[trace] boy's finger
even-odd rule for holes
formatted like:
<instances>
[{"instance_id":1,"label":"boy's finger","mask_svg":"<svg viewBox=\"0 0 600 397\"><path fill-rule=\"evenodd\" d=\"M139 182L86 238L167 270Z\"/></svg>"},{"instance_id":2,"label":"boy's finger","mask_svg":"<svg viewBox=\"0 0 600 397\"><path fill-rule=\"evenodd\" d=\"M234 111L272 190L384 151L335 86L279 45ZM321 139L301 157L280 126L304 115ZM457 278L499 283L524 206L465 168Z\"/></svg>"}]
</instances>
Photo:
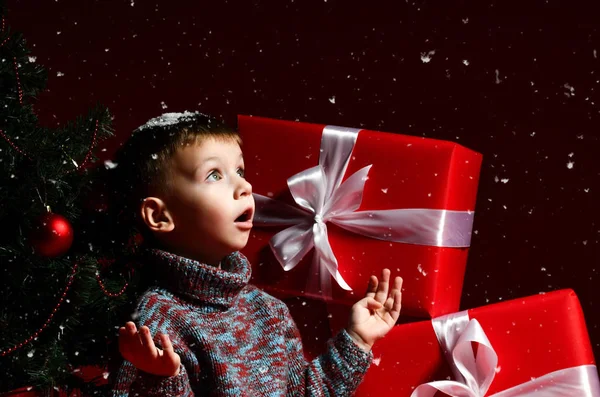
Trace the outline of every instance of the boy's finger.
<instances>
[{"instance_id":1,"label":"boy's finger","mask_svg":"<svg viewBox=\"0 0 600 397\"><path fill-rule=\"evenodd\" d=\"M375 298L367 298L366 302L365 300L366 307L370 310L377 310L381 308L382 306L382 304L374 299Z\"/></svg>"},{"instance_id":2,"label":"boy's finger","mask_svg":"<svg viewBox=\"0 0 600 397\"><path fill-rule=\"evenodd\" d=\"M126 360L131 361L133 360L132 354L135 354L135 350L141 346L137 334L131 335L128 330L124 327L120 327L119 331L118 344L119 352Z\"/></svg>"},{"instance_id":3,"label":"boy's finger","mask_svg":"<svg viewBox=\"0 0 600 397\"><path fill-rule=\"evenodd\" d=\"M125 327L124 336L126 337L126 341L129 343L142 343L139 339L138 331L134 323L132 322L126 322Z\"/></svg>"},{"instance_id":4,"label":"boy's finger","mask_svg":"<svg viewBox=\"0 0 600 397\"><path fill-rule=\"evenodd\" d=\"M129 345L133 343L138 344L136 343L140 343L138 337L137 332L132 333L129 327L120 327L119 330L119 345L122 346Z\"/></svg>"},{"instance_id":5,"label":"boy's finger","mask_svg":"<svg viewBox=\"0 0 600 397\"><path fill-rule=\"evenodd\" d=\"M376 276L372 275L371 275L368 283L367 290L365 296L369 298L374 298L376 293L378 284L378 280Z\"/></svg>"},{"instance_id":6,"label":"boy's finger","mask_svg":"<svg viewBox=\"0 0 600 397\"><path fill-rule=\"evenodd\" d=\"M403 280L400 276L396 276L398 277L395 277L394 284L392 290L391 292L390 290L390 295L392 295L393 291L396 290L400 291L401 293L402 288Z\"/></svg>"},{"instance_id":7,"label":"boy's finger","mask_svg":"<svg viewBox=\"0 0 600 397\"><path fill-rule=\"evenodd\" d=\"M163 349L165 352L169 352L173 350L173 347L169 337L167 334L161 334L160 337L161 342Z\"/></svg>"},{"instance_id":8,"label":"boy's finger","mask_svg":"<svg viewBox=\"0 0 600 397\"><path fill-rule=\"evenodd\" d=\"M141 342L145 349L152 352L153 356L157 355L156 347L155 346L149 331L148 327L144 326L143 325L140 329L139 333Z\"/></svg>"},{"instance_id":9,"label":"boy's finger","mask_svg":"<svg viewBox=\"0 0 600 397\"><path fill-rule=\"evenodd\" d=\"M384 304L388 296L389 282L390 274L390 270L388 269L383 269L382 272L382 279L379 283L375 297L376 300L381 303Z\"/></svg>"},{"instance_id":10,"label":"boy's finger","mask_svg":"<svg viewBox=\"0 0 600 397\"><path fill-rule=\"evenodd\" d=\"M394 325L395 324L399 317L401 309L402 294L399 290L394 292L394 296L393 297L394 299L392 308L390 312L390 315L394 321Z\"/></svg>"},{"instance_id":11,"label":"boy's finger","mask_svg":"<svg viewBox=\"0 0 600 397\"><path fill-rule=\"evenodd\" d=\"M125 326L126 330L131 334L133 334L137 332L137 330L135 324L136 323L134 323L130 321L125 324Z\"/></svg>"},{"instance_id":12,"label":"boy's finger","mask_svg":"<svg viewBox=\"0 0 600 397\"><path fill-rule=\"evenodd\" d=\"M394 296L392 291L392 294L387 298L383 306L389 313L392 309L394 304Z\"/></svg>"},{"instance_id":13,"label":"boy's finger","mask_svg":"<svg viewBox=\"0 0 600 397\"><path fill-rule=\"evenodd\" d=\"M127 338L127 332L125 327L120 327L119 330L119 335L118 339L119 351L120 351L122 355L124 351L126 346Z\"/></svg>"}]
</instances>

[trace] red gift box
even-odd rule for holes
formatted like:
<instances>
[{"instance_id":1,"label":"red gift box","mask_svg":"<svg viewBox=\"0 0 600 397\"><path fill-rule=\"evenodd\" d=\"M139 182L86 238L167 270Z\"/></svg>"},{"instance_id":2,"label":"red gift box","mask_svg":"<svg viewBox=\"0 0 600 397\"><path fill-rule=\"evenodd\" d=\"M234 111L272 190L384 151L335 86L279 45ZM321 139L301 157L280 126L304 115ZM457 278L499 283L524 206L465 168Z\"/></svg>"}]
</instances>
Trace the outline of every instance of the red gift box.
<instances>
[{"instance_id":1,"label":"red gift box","mask_svg":"<svg viewBox=\"0 0 600 397\"><path fill-rule=\"evenodd\" d=\"M578 298L572 290L562 290L553 292L494 304L467 311L469 317L478 321L498 356L495 376L485 396L489 396L535 379L554 372L580 366L591 366L595 364L583 314ZM431 321L419 322L395 326L384 338L374 344L373 350L374 360L355 396L381 396L409 397L418 386L426 382L455 379L436 336ZM594 391L589 394L574 393L564 388L560 394L541 393L534 396L599 396L600 392L596 368L592 367L593 376L588 376L589 388ZM478 360L481 347L476 350ZM523 393L518 396L530 396Z\"/></svg>"},{"instance_id":2,"label":"red gift box","mask_svg":"<svg viewBox=\"0 0 600 397\"><path fill-rule=\"evenodd\" d=\"M321 296L306 290L307 280L317 278L311 264L315 249L308 253L296 267L285 272L269 247L269 239L286 227L263 227L255 223L251 237L243 252L253 264L253 283L278 296L308 296L349 305L363 297L370 274L379 276L383 268L390 268L394 275L400 275L404 278L403 313L414 316L427 317L437 316L458 310L468 249L392 242L369 237L346 230L331 222L327 223L328 241L337 260L339 273L353 290L348 292L333 282L331 295ZM407 209L429 209L468 212L471 216L474 209L482 155L451 142L365 130L360 130L344 176L345 180L362 168L372 164L366 180L359 211ZM296 174L316 166L319 162L324 125L284 121L239 115L238 126L243 141L247 179L253 184L253 192L298 208L289 190L286 180ZM470 229L465 234L470 237Z\"/></svg>"}]
</instances>

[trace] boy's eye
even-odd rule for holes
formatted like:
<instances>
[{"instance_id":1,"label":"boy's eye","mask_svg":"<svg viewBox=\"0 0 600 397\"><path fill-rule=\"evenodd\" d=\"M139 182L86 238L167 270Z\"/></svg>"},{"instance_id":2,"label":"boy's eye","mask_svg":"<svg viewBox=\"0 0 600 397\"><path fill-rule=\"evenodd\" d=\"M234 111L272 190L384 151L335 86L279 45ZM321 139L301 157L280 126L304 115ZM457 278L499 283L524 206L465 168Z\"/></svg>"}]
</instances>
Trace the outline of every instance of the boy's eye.
<instances>
[{"instance_id":1,"label":"boy's eye","mask_svg":"<svg viewBox=\"0 0 600 397\"><path fill-rule=\"evenodd\" d=\"M207 178L207 180L214 181L219 181L217 180L223 179L222 178L218 171L214 170L210 172Z\"/></svg>"},{"instance_id":2,"label":"boy's eye","mask_svg":"<svg viewBox=\"0 0 600 397\"><path fill-rule=\"evenodd\" d=\"M237 170L237 174L241 177L243 178L245 175L245 170L242 168L238 168Z\"/></svg>"}]
</instances>

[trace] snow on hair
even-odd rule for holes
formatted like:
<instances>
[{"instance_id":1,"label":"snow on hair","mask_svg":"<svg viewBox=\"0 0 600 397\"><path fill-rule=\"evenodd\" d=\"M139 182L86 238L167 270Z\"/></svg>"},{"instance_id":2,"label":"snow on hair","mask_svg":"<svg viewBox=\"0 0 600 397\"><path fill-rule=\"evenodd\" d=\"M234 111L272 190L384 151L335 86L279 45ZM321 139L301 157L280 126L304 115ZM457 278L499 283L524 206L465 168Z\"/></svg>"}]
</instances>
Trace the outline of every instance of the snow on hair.
<instances>
[{"instance_id":1,"label":"snow on hair","mask_svg":"<svg viewBox=\"0 0 600 397\"><path fill-rule=\"evenodd\" d=\"M192 121L199 116L207 116L197 111L193 112L185 111L182 113L177 113L173 112L165 113L157 117L153 118L148 121L143 125L137 128L136 131L141 131L148 128L161 127L166 127L177 124L181 122Z\"/></svg>"}]
</instances>

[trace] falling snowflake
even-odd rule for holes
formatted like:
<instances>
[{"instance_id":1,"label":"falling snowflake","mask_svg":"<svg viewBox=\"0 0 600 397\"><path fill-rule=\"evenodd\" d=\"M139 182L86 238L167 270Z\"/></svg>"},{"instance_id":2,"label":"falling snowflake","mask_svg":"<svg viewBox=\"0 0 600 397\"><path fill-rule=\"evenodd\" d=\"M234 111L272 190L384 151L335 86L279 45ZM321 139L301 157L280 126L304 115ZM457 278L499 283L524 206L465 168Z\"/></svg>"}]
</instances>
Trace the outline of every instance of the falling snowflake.
<instances>
[{"instance_id":1,"label":"falling snowflake","mask_svg":"<svg viewBox=\"0 0 600 397\"><path fill-rule=\"evenodd\" d=\"M57 77L63 77L64 75L64 73L59 71L57 73Z\"/></svg>"},{"instance_id":2,"label":"falling snowflake","mask_svg":"<svg viewBox=\"0 0 600 397\"><path fill-rule=\"evenodd\" d=\"M435 53L435 50L432 50L426 53L425 52L421 53L421 61L424 63L429 63Z\"/></svg>"},{"instance_id":3,"label":"falling snowflake","mask_svg":"<svg viewBox=\"0 0 600 397\"><path fill-rule=\"evenodd\" d=\"M573 169L574 165L574 162L573 161L569 161L568 163L567 161L567 168L569 169Z\"/></svg>"},{"instance_id":4,"label":"falling snowflake","mask_svg":"<svg viewBox=\"0 0 600 397\"><path fill-rule=\"evenodd\" d=\"M333 104L335 104L335 96L331 96L333 97L329 98L329 102Z\"/></svg>"},{"instance_id":5,"label":"falling snowflake","mask_svg":"<svg viewBox=\"0 0 600 397\"><path fill-rule=\"evenodd\" d=\"M575 96L574 90L575 91L574 87L567 83L566 83L562 86L568 91L564 92L565 96L570 97Z\"/></svg>"},{"instance_id":6,"label":"falling snowflake","mask_svg":"<svg viewBox=\"0 0 600 397\"><path fill-rule=\"evenodd\" d=\"M106 160L104 163L106 169L114 169L118 164L110 160Z\"/></svg>"}]
</instances>

